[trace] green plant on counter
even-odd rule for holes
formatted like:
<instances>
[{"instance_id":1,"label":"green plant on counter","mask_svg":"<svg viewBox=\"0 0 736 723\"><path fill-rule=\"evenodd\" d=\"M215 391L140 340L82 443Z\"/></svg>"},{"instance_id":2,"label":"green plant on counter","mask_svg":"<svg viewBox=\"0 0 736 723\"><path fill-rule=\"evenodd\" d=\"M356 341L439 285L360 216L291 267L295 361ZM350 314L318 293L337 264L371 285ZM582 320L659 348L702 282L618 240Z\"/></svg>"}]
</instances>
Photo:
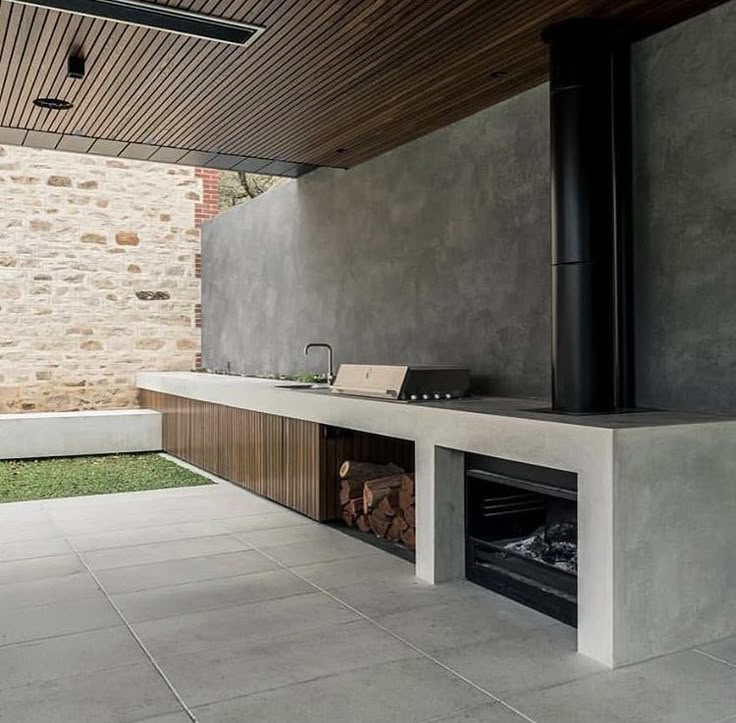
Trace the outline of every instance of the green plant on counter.
<instances>
[{"instance_id":1,"label":"green plant on counter","mask_svg":"<svg viewBox=\"0 0 736 723\"><path fill-rule=\"evenodd\" d=\"M321 375L312 373L302 372L304 373L297 373L292 375L288 375L288 379L285 380L298 382L303 383L322 383L326 382L325 376Z\"/></svg>"},{"instance_id":2,"label":"green plant on counter","mask_svg":"<svg viewBox=\"0 0 736 723\"><path fill-rule=\"evenodd\" d=\"M248 378L270 379L280 381L295 381L293 382L316 384L326 382L326 377L320 374L308 372L285 373L269 372L247 373L241 373L216 369L208 369L200 368L191 370L200 373L204 373L233 376L240 376Z\"/></svg>"}]
</instances>

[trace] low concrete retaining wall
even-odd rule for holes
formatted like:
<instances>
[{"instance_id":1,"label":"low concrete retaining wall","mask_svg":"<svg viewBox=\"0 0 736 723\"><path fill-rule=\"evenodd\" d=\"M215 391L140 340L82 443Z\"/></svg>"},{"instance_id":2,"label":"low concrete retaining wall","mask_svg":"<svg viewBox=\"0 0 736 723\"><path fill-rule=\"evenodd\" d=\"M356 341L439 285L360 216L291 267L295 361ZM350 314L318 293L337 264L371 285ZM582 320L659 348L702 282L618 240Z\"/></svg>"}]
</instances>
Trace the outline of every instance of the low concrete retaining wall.
<instances>
[{"instance_id":1,"label":"low concrete retaining wall","mask_svg":"<svg viewBox=\"0 0 736 723\"><path fill-rule=\"evenodd\" d=\"M120 410L43 413L9 414L0 415L0 459L14 459L152 451L159 451L162 447L162 430L161 413L141 408Z\"/></svg>"}]
</instances>

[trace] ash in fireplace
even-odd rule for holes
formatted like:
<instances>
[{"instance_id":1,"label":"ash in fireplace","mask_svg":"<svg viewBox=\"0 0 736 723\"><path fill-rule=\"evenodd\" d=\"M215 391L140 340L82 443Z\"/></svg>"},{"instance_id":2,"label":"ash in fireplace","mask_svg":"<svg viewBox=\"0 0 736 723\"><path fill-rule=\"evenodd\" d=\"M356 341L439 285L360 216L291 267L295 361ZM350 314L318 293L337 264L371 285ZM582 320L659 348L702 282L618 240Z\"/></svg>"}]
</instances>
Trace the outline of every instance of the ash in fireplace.
<instances>
[{"instance_id":1,"label":"ash in fireplace","mask_svg":"<svg viewBox=\"0 0 736 723\"><path fill-rule=\"evenodd\" d=\"M577 574L577 523L565 521L551 524L545 527L540 527L530 536L508 543L503 547L516 553L554 566L567 572Z\"/></svg>"}]
</instances>

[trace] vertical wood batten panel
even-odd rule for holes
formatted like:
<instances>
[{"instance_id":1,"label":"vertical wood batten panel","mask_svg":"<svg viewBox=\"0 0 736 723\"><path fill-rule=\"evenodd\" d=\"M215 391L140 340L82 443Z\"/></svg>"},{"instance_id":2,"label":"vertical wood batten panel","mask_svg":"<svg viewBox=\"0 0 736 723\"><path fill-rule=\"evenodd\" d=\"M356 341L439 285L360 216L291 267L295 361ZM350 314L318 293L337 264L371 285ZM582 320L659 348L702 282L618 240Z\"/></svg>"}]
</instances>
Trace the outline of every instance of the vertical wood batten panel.
<instances>
[{"instance_id":1,"label":"vertical wood batten panel","mask_svg":"<svg viewBox=\"0 0 736 723\"><path fill-rule=\"evenodd\" d=\"M167 452L228 480L246 489L275 501L319 521L337 519L341 516L338 494L340 464L347 459L383 463L394 462L408 471L414 470L414 442L346 430L332 430L316 423L179 397L141 389L139 396L141 407L156 409L162 413L163 448Z\"/></svg>"}]
</instances>

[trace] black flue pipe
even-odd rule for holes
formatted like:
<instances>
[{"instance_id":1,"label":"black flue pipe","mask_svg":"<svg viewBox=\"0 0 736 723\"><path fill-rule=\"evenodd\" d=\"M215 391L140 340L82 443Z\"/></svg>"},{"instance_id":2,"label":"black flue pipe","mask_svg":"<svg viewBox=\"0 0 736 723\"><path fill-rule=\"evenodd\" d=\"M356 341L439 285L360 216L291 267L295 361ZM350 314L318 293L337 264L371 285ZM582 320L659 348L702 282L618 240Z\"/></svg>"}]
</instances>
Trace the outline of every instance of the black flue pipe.
<instances>
[{"instance_id":1,"label":"black flue pipe","mask_svg":"<svg viewBox=\"0 0 736 723\"><path fill-rule=\"evenodd\" d=\"M631 320L630 244L631 226L631 114L628 46L617 41L608 23L591 19L571 19L547 28L543 37L550 47L550 91L552 251L552 401L554 410L571 413L606 413L633 406L633 353Z\"/></svg>"}]
</instances>

